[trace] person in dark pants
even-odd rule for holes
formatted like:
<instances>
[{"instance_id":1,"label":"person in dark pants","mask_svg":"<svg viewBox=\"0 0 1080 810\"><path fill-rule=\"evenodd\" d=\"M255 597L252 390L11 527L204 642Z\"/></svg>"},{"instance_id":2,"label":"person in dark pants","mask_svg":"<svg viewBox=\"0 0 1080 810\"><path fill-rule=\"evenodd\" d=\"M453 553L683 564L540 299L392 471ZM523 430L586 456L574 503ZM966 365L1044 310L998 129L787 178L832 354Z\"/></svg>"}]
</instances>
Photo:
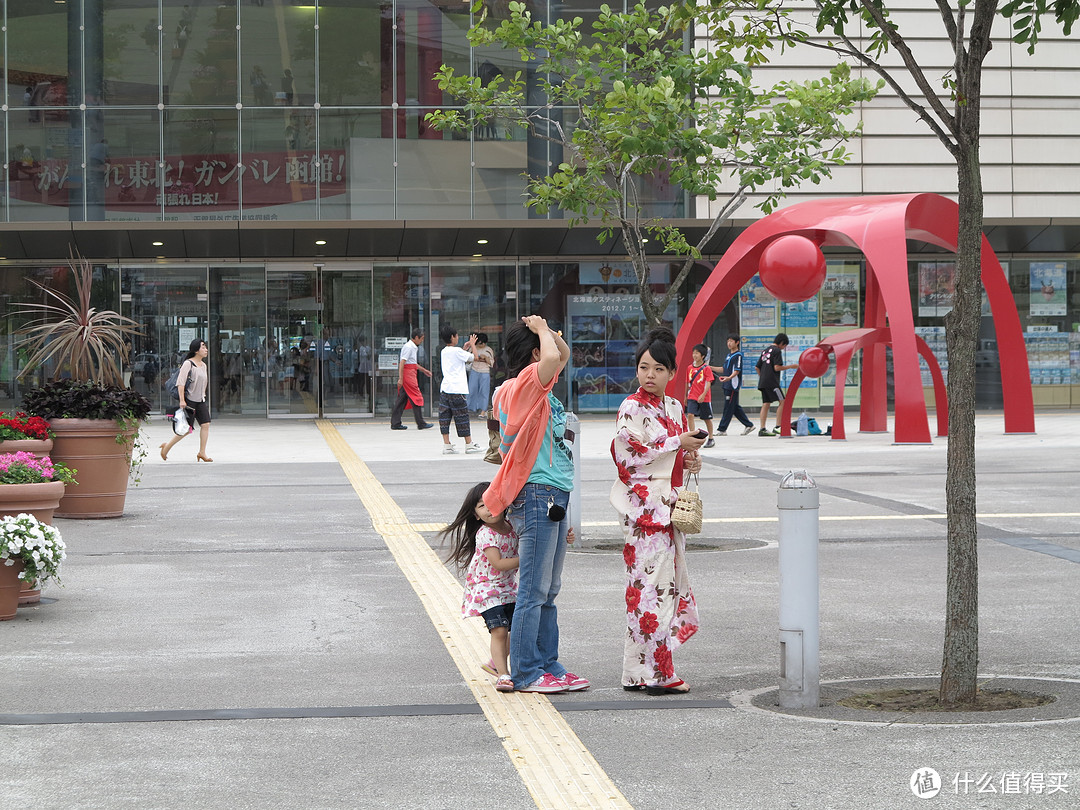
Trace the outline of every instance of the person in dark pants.
<instances>
[{"instance_id":1,"label":"person in dark pants","mask_svg":"<svg viewBox=\"0 0 1080 810\"><path fill-rule=\"evenodd\" d=\"M285 69L281 78L280 85L281 92L284 93L286 106L292 106L294 101L294 77L290 69Z\"/></svg>"},{"instance_id":2,"label":"person in dark pants","mask_svg":"<svg viewBox=\"0 0 1080 810\"><path fill-rule=\"evenodd\" d=\"M728 353L722 369L713 369L719 372L718 380L722 383L724 398L724 410L716 435L724 436L733 417L737 419L744 427L742 435L747 435L754 431L754 424L748 417L739 403L739 398L742 382L742 373L743 355L740 348L740 335L732 333L727 338Z\"/></svg>"},{"instance_id":3,"label":"person in dark pants","mask_svg":"<svg viewBox=\"0 0 1080 810\"><path fill-rule=\"evenodd\" d=\"M402 424L402 416L406 407L412 406L417 429L432 428L433 424L424 422L422 412L424 400L417 381L417 370L421 371L431 378L432 372L418 364L418 347L424 342L425 334L422 329L414 329L411 338L402 348L400 353L397 398L391 416L391 430L404 430L408 428Z\"/></svg>"},{"instance_id":4,"label":"person in dark pants","mask_svg":"<svg viewBox=\"0 0 1080 810\"><path fill-rule=\"evenodd\" d=\"M756 365L759 375L758 389L761 393L763 403L761 407L759 436L772 436L780 434L779 424L770 432L766 426L771 406L774 402L778 404L776 417L779 421L784 396L784 392L781 386L780 375L782 371L797 368L796 364L783 364L783 350L790 342L786 333L781 332L776 335L774 342L761 353Z\"/></svg>"}]
</instances>

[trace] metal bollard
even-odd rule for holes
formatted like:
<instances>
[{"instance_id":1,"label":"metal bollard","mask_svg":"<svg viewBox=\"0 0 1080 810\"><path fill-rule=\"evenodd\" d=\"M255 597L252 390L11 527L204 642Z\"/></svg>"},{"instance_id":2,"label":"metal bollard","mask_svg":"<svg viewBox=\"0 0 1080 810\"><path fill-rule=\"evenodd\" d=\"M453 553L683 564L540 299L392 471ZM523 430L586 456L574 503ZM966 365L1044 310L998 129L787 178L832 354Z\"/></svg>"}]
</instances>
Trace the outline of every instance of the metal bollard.
<instances>
[{"instance_id":1,"label":"metal bollard","mask_svg":"<svg viewBox=\"0 0 1080 810\"><path fill-rule=\"evenodd\" d=\"M779 535L779 586L780 672L779 703L782 708L797 709L818 708L820 695L819 638L818 517L819 492L813 479L804 471L791 471L783 478L778 491Z\"/></svg>"},{"instance_id":2,"label":"metal bollard","mask_svg":"<svg viewBox=\"0 0 1080 810\"><path fill-rule=\"evenodd\" d=\"M573 486L570 496L568 509L571 528L574 530L577 543L582 540L581 525L582 521L581 508L581 466L580 419L572 412L566 412L566 442L570 450L573 461Z\"/></svg>"}]
</instances>

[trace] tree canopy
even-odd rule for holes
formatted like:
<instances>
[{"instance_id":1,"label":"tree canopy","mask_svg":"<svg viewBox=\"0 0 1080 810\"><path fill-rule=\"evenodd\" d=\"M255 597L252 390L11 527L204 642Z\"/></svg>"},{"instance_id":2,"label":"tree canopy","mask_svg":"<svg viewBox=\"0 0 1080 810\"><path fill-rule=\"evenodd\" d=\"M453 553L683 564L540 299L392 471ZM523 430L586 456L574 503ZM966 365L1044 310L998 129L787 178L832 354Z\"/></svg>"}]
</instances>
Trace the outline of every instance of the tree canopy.
<instances>
[{"instance_id":1,"label":"tree canopy","mask_svg":"<svg viewBox=\"0 0 1080 810\"><path fill-rule=\"evenodd\" d=\"M460 75L445 64L436 75L439 86L461 106L428 114L427 121L437 128L463 130L499 120L561 148L562 159L545 174L527 175L524 204L543 215L557 208L569 214L569 225L598 220L605 226L601 239L618 232L635 269L644 315L655 325L717 229L754 191L765 195L759 207L768 214L791 187L818 182L850 157L843 144L860 131L850 120L856 104L871 99L882 84L851 76L848 65L840 63L823 77L805 82L784 81L767 88L756 84L754 68L767 63L772 44L768 30L738 25L737 6L725 2L697 4L690 0L650 9L641 4L622 14L603 4L590 26L580 16L546 23L534 20L523 2L509 2L507 17L493 21L482 1L472 7L477 19L468 34L472 46L497 46L517 52L524 68L510 76ZM692 245L680 230L649 214L642 183L660 176L691 195L722 202L705 235ZM672 284L661 294L652 291L648 254L655 254L657 240L663 252L687 258Z\"/></svg>"}]
</instances>

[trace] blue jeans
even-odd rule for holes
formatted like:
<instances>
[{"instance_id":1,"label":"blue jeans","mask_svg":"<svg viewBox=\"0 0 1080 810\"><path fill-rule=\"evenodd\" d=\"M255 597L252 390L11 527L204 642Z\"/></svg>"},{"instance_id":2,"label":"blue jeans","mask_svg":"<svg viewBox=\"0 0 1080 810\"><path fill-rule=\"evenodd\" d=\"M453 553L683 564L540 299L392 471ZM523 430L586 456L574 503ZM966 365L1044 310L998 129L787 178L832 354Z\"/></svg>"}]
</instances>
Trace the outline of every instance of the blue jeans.
<instances>
[{"instance_id":1,"label":"blue jeans","mask_svg":"<svg viewBox=\"0 0 1080 810\"><path fill-rule=\"evenodd\" d=\"M519 538L519 583L510 642L510 662L515 688L524 687L548 673L556 677L565 676L566 670L558 661L558 644L559 638L555 600L561 586L561 574L567 548L566 535L569 525L566 517L557 522L550 520L547 515L550 500L566 509L569 499L569 493L548 485L527 483L508 509L508 518Z\"/></svg>"},{"instance_id":2,"label":"blue jeans","mask_svg":"<svg viewBox=\"0 0 1080 810\"><path fill-rule=\"evenodd\" d=\"M483 373L470 371L468 375L469 391L467 409L473 412L488 410L491 404L490 387L490 373Z\"/></svg>"}]
</instances>

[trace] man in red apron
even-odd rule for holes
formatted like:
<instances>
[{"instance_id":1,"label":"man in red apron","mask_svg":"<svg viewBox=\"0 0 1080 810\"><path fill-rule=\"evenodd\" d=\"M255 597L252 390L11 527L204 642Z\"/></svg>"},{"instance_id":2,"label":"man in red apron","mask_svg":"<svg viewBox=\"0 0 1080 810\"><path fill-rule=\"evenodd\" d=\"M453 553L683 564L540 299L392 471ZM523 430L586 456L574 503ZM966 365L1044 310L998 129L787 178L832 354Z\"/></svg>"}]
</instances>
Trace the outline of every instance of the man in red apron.
<instances>
[{"instance_id":1,"label":"man in red apron","mask_svg":"<svg viewBox=\"0 0 1080 810\"><path fill-rule=\"evenodd\" d=\"M434 424L424 422L421 409L424 403L423 395L418 385L417 370L421 371L430 378L433 372L418 364L418 347L424 342L425 332L418 328L413 330L411 338L402 348L400 352L397 397L391 416L391 430L406 430L407 426L402 424L403 411L411 407L418 429L432 428Z\"/></svg>"}]
</instances>

